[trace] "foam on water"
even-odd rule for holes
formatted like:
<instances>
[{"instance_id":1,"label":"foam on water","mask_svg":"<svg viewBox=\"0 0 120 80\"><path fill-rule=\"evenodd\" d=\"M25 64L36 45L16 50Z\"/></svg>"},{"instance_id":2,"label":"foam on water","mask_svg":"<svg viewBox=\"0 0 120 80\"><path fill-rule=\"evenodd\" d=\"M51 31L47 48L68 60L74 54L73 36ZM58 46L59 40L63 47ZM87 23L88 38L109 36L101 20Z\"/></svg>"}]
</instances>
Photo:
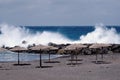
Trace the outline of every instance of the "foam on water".
<instances>
[{"instance_id":1,"label":"foam on water","mask_svg":"<svg viewBox=\"0 0 120 80\"><path fill-rule=\"evenodd\" d=\"M101 25L97 25L95 26L95 30L91 32L90 32L86 35L84 35L80 36L80 38L79 42L84 43L107 43L116 44L120 44L120 34L118 34L115 28L109 28L105 27L102 23Z\"/></svg>"},{"instance_id":2,"label":"foam on water","mask_svg":"<svg viewBox=\"0 0 120 80\"><path fill-rule=\"evenodd\" d=\"M85 35L80 35L80 39L78 40L74 40L74 41L69 39L63 35L58 32L52 32L48 31L38 32L34 34L30 33L29 29L25 29L24 27L19 27L18 25L18 27L10 25L5 24L1 24L0 27L0 46L4 46L3 45L11 47L18 45L27 47L28 45L37 44L41 44L46 45L50 42L57 43L57 44L66 43L113 43L120 44L120 34L118 34L116 30L114 29L116 28L108 28L103 25L96 25L94 31L90 32L89 32ZM21 43L24 41L26 41L26 43Z\"/></svg>"},{"instance_id":3,"label":"foam on water","mask_svg":"<svg viewBox=\"0 0 120 80\"><path fill-rule=\"evenodd\" d=\"M0 33L1 31L0 38L0 46L1 46L3 45L12 47L16 45L25 46L26 46L34 44L41 44L46 45L50 42L61 44L62 43L68 43L72 41L68 39L59 33L45 31L41 32L37 32L36 34L31 34L28 29L27 31L25 28L12 26L6 24L2 24L1 26L0 24ZM26 44L22 44L22 41L26 41L27 42Z\"/></svg>"}]
</instances>

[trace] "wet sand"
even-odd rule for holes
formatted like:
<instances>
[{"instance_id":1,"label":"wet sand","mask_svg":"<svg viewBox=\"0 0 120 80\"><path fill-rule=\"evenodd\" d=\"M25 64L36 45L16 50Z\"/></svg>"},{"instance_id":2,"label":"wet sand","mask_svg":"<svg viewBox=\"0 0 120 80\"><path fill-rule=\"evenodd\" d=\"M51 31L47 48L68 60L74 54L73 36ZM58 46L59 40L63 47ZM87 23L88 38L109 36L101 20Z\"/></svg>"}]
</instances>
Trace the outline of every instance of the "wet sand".
<instances>
[{"instance_id":1,"label":"wet sand","mask_svg":"<svg viewBox=\"0 0 120 80\"><path fill-rule=\"evenodd\" d=\"M78 57L79 59L83 59L82 61L78 61L79 64L75 65L66 65L71 62L67 60L71 58L70 57L66 57L54 59L52 60L56 61L60 61L60 63L44 63L44 60L43 62L43 66L49 66L51 67L41 68L36 68L36 66L39 66L39 61L21 62L21 63L25 64L23 63L32 64L30 65L26 65L18 66L12 65L18 62L0 62L0 80L120 80L120 54L118 53L114 54L110 54L104 55L104 61L105 61L110 63L100 64L96 64L91 61L94 61L95 59L95 55L79 55Z\"/></svg>"}]
</instances>

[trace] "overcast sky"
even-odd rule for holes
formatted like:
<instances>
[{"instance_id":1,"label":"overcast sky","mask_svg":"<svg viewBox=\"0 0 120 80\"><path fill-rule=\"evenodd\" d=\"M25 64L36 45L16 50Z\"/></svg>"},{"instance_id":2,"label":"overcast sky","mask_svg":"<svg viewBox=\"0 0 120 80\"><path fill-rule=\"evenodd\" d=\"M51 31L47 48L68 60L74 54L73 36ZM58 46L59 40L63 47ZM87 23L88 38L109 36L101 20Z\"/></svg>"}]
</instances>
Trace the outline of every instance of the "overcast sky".
<instances>
[{"instance_id":1,"label":"overcast sky","mask_svg":"<svg viewBox=\"0 0 120 80\"><path fill-rule=\"evenodd\" d=\"M106 25L120 25L120 0L0 0L0 23L4 23L3 22L10 24L17 25L94 25L97 23L102 23Z\"/></svg>"}]
</instances>

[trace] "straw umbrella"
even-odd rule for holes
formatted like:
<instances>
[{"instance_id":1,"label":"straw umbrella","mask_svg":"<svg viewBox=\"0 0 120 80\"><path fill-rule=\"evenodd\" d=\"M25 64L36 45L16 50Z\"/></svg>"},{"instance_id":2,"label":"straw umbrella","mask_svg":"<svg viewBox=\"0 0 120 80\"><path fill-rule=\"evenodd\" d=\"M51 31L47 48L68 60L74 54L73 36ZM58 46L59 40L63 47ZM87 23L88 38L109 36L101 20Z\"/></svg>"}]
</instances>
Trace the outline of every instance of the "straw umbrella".
<instances>
[{"instance_id":1,"label":"straw umbrella","mask_svg":"<svg viewBox=\"0 0 120 80\"><path fill-rule=\"evenodd\" d=\"M18 64L16 65L20 65L20 61L19 54L20 52L24 52L28 50L27 49L23 47L17 46L16 46L11 49L9 50L13 52L18 52Z\"/></svg>"},{"instance_id":2,"label":"straw umbrella","mask_svg":"<svg viewBox=\"0 0 120 80\"><path fill-rule=\"evenodd\" d=\"M50 49L46 46L42 45L35 45L37 46L30 47L29 50L36 51L40 52L39 57L39 67L37 68L43 68L42 63L42 58L41 53L44 51L48 51Z\"/></svg>"},{"instance_id":3,"label":"straw umbrella","mask_svg":"<svg viewBox=\"0 0 120 80\"><path fill-rule=\"evenodd\" d=\"M96 49L101 49L106 48L112 46L111 44L94 44L89 47L89 48ZM99 53L96 53L96 64L98 61L98 59L97 54ZM103 53L101 53L102 62L101 60L102 63L103 61Z\"/></svg>"},{"instance_id":4,"label":"straw umbrella","mask_svg":"<svg viewBox=\"0 0 120 80\"><path fill-rule=\"evenodd\" d=\"M74 56L73 52L77 53L76 54L76 64L77 62L77 58L78 50L82 50L80 49L85 48L88 46L81 44L72 44L68 46L65 48L65 50L70 51L71 55L71 64L73 64L72 61L74 57L73 54Z\"/></svg>"},{"instance_id":5,"label":"straw umbrella","mask_svg":"<svg viewBox=\"0 0 120 80\"><path fill-rule=\"evenodd\" d=\"M56 51L59 49L57 47L49 46L45 46L48 47L48 52L49 50L48 54L49 52L49 60L44 63L60 63L57 61L51 61L51 60L50 56L51 52Z\"/></svg>"},{"instance_id":6,"label":"straw umbrella","mask_svg":"<svg viewBox=\"0 0 120 80\"><path fill-rule=\"evenodd\" d=\"M1 47L0 50L0 52L7 51L9 50L6 49Z\"/></svg>"},{"instance_id":7,"label":"straw umbrella","mask_svg":"<svg viewBox=\"0 0 120 80\"><path fill-rule=\"evenodd\" d=\"M113 45L110 44L94 44L89 47L90 48L96 48L109 47Z\"/></svg>"}]
</instances>

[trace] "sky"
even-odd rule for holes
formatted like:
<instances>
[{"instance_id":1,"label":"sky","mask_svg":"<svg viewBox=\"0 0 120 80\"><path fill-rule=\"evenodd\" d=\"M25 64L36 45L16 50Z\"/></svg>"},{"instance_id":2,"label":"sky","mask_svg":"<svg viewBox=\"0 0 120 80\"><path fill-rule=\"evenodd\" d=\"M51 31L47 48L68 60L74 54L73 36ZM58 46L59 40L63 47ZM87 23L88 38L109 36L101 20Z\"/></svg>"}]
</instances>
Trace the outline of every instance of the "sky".
<instances>
[{"instance_id":1,"label":"sky","mask_svg":"<svg viewBox=\"0 0 120 80\"><path fill-rule=\"evenodd\" d=\"M120 25L120 0L0 0L0 23L5 23L15 25L24 25L41 26L48 25L52 26L63 25L77 25L75 26L84 25L94 25L100 23L102 23L106 25Z\"/></svg>"}]
</instances>

